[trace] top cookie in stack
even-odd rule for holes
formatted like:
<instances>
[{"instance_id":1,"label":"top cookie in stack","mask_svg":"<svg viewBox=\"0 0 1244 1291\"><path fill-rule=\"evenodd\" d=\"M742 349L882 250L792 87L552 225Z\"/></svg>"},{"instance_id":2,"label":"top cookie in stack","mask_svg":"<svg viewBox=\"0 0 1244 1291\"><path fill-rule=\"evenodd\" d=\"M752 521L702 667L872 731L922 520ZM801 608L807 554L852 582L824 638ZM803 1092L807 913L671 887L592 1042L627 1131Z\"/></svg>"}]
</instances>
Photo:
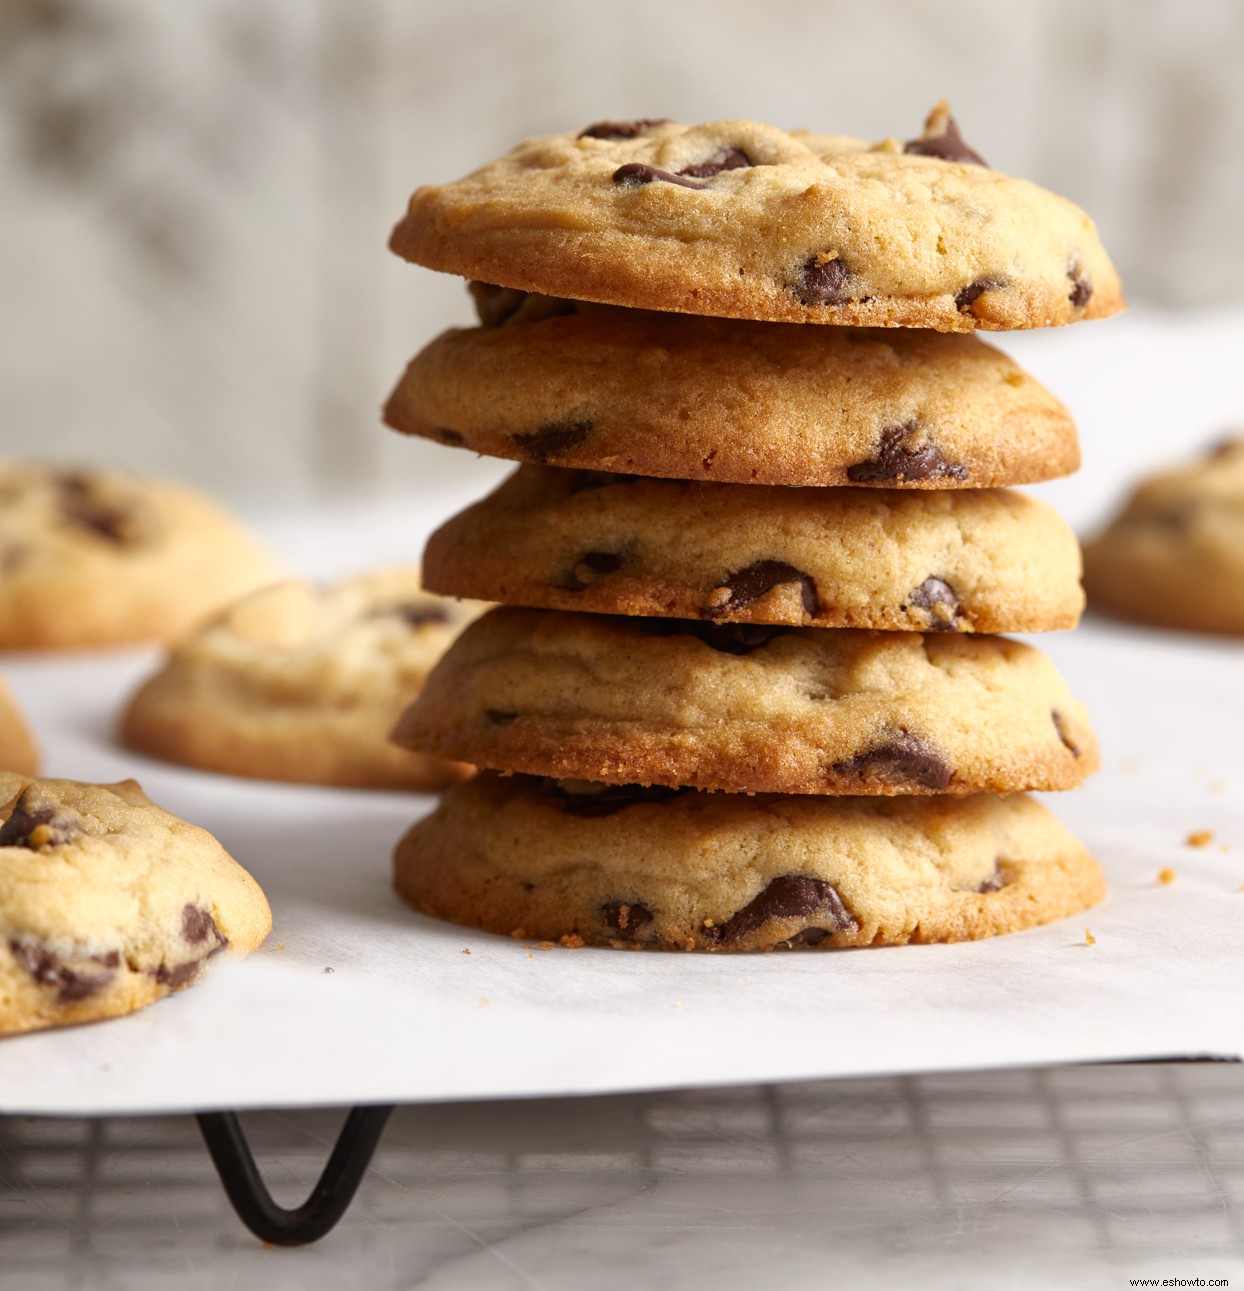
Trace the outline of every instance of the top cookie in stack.
<instances>
[{"instance_id":1,"label":"top cookie in stack","mask_svg":"<svg viewBox=\"0 0 1244 1291\"><path fill-rule=\"evenodd\" d=\"M689 128L662 121L602 122L576 134L532 140L456 184L418 190L391 244L405 258L472 278L482 326L445 333L413 361L385 408L392 427L528 463L490 497L452 520L429 543L426 575L433 590L509 603L473 625L447 655L397 729L399 744L504 772L559 778L560 783L484 775L456 789L398 847L397 886L417 908L491 930L626 945L721 949L880 944L989 935L1058 917L1098 900L1104 888L1093 859L1032 801L971 795L1074 787L1097 763L1088 717L1040 652L984 633L1073 627L1082 608L1078 546L1050 509L998 486L1061 476L1079 464L1074 422L1057 400L990 346L951 332L1067 323L1121 309L1119 283L1088 218L1061 198L992 171L964 143L943 104L918 140L870 145L731 121Z\"/></svg>"}]
</instances>

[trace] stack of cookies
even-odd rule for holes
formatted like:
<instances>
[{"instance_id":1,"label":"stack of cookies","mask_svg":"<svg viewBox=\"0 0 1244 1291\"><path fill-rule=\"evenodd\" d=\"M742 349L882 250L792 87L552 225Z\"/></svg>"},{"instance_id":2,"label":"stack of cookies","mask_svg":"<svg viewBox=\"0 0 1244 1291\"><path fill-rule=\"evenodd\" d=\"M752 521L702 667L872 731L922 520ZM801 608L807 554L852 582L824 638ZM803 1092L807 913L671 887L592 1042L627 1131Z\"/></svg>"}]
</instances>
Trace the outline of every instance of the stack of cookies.
<instances>
[{"instance_id":1,"label":"stack of cookies","mask_svg":"<svg viewBox=\"0 0 1244 1291\"><path fill-rule=\"evenodd\" d=\"M564 942L716 950L895 944L981 937L1059 918L1099 901L1105 888L1096 862L1026 790L1071 789L1098 764L1088 716L1039 650L992 634L1072 628L1082 609L1078 544L1056 513L1005 486L1059 477L1079 464L1075 425L1059 402L1008 359L966 332L1070 323L1121 309L1119 282L1086 215L1059 197L991 170L964 143L943 104L917 140L871 144L730 121L689 128L664 121L601 122L575 134L534 139L456 184L417 190L391 244L405 259L470 278L482 325L445 333L413 360L386 407L393 428L524 463L498 490L433 535L424 562L431 591L503 603L459 636L394 734L404 747L484 768L406 836L396 854L396 887L417 910L495 932Z\"/></svg>"}]
</instances>

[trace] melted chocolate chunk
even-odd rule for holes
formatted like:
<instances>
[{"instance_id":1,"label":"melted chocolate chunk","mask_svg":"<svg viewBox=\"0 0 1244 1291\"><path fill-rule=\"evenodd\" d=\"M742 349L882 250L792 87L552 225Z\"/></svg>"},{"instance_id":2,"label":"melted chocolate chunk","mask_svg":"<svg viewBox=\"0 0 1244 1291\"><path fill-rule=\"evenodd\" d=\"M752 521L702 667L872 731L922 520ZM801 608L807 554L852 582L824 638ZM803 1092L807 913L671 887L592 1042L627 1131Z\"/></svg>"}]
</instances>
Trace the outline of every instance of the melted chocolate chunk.
<instances>
[{"instance_id":1,"label":"melted chocolate chunk","mask_svg":"<svg viewBox=\"0 0 1244 1291\"><path fill-rule=\"evenodd\" d=\"M442 427L436 429L435 433L438 439L446 445L458 446L464 444L464 436L460 433L451 429Z\"/></svg>"},{"instance_id":2,"label":"melted chocolate chunk","mask_svg":"<svg viewBox=\"0 0 1244 1291\"><path fill-rule=\"evenodd\" d=\"M820 604L814 579L788 563L776 560L762 560L728 574L724 585L730 592L728 601L718 609L723 613L735 612L757 601L775 587L791 583L800 583L803 609L811 618L819 614Z\"/></svg>"},{"instance_id":3,"label":"melted chocolate chunk","mask_svg":"<svg viewBox=\"0 0 1244 1291\"><path fill-rule=\"evenodd\" d=\"M62 846L86 833L81 818L72 808L60 803L44 788L37 784L30 784L19 796L9 817L0 828L0 847L19 847L36 851Z\"/></svg>"},{"instance_id":4,"label":"melted chocolate chunk","mask_svg":"<svg viewBox=\"0 0 1244 1291\"><path fill-rule=\"evenodd\" d=\"M710 178L724 171L750 167L754 164L747 155L739 149L732 148L725 151L712 160L686 167L679 171L678 175L696 178Z\"/></svg>"},{"instance_id":5,"label":"melted chocolate chunk","mask_svg":"<svg viewBox=\"0 0 1244 1291\"><path fill-rule=\"evenodd\" d=\"M202 907L188 904L183 907L182 918L182 935L184 940L193 945L199 945L211 939L216 947L221 948L227 944L227 940L220 931L210 912Z\"/></svg>"},{"instance_id":6,"label":"melted chocolate chunk","mask_svg":"<svg viewBox=\"0 0 1244 1291\"><path fill-rule=\"evenodd\" d=\"M831 923L833 930L845 930L855 926L856 921L846 908L835 888L826 881L799 875L789 875L773 879L757 897L718 928L703 930L717 941L732 942L758 930L768 919L805 917L815 915L819 923ZM819 927L815 931L825 931Z\"/></svg>"},{"instance_id":7,"label":"melted chocolate chunk","mask_svg":"<svg viewBox=\"0 0 1244 1291\"><path fill-rule=\"evenodd\" d=\"M906 441L918 432L919 426L915 419L902 424L884 428L881 432L877 453L873 459L850 466L847 472L848 479L855 483L902 483L943 477L964 480L968 478L968 468L947 462L937 445L930 438L909 448Z\"/></svg>"},{"instance_id":8,"label":"melted chocolate chunk","mask_svg":"<svg viewBox=\"0 0 1244 1291\"><path fill-rule=\"evenodd\" d=\"M1093 293L1091 282L1084 275L1078 263L1074 262L1068 268L1067 274L1071 282L1071 289L1068 296L1070 303L1076 308L1082 308L1086 306Z\"/></svg>"},{"instance_id":9,"label":"melted chocolate chunk","mask_svg":"<svg viewBox=\"0 0 1244 1291\"><path fill-rule=\"evenodd\" d=\"M506 711L489 708L485 710L485 718L490 725L503 726L509 725L517 719L517 712Z\"/></svg>"},{"instance_id":10,"label":"melted chocolate chunk","mask_svg":"<svg viewBox=\"0 0 1244 1291\"><path fill-rule=\"evenodd\" d=\"M584 442L593 429L591 420L551 423L533 432L515 434L513 438L527 460L539 463L547 463L550 459L564 455Z\"/></svg>"},{"instance_id":11,"label":"melted chocolate chunk","mask_svg":"<svg viewBox=\"0 0 1244 1291\"><path fill-rule=\"evenodd\" d=\"M601 913L607 928L623 939L633 938L640 930L653 921L653 914L649 908L638 902L612 902L601 907Z\"/></svg>"},{"instance_id":12,"label":"melted chocolate chunk","mask_svg":"<svg viewBox=\"0 0 1244 1291\"><path fill-rule=\"evenodd\" d=\"M1004 285L1001 279L994 277L983 277L961 288L955 297L955 305L957 310L962 313L971 312L971 308L978 298L986 292L1000 287Z\"/></svg>"},{"instance_id":13,"label":"melted chocolate chunk","mask_svg":"<svg viewBox=\"0 0 1244 1291\"><path fill-rule=\"evenodd\" d=\"M792 949L802 946L816 946L821 944L832 935L831 930L811 926L775 945L775 949Z\"/></svg>"},{"instance_id":14,"label":"melted chocolate chunk","mask_svg":"<svg viewBox=\"0 0 1244 1291\"><path fill-rule=\"evenodd\" d=\"M579 302L473 281L467 285L482 325L487 328L498 328L512 324L537 322L548 318L578 313Z\"/></svg>"},{"instance_id":15,"label":"melted chocolate chunk","mask_svg":"<svg viewBox=\"0 0 1244 1291\"><path fill-rule=\"evenodd\" d=\"M40 984L56 991L58 1003L66 1004L84 999L108 986L116 976L116 970L120 965L119 953L114 951L101 955L85 955L66 958L51 950L40 940L27 937L14 937L9 939L9 948L15 959Z\"/></svg>"},{"instance_id":16,"label":"melted chocolate chunk","mask_svg":"<svg viewBox=\"0 0 1244 1291\"><path fill-rule=\"evenodd\" d=\"M630 121L614 121L610 120L594 123L580 132L577 138L592 138L606 140L618 140L631 139L643 134L652 127L666 123L669 118L643 118Z\"/></svg>"},{"instance_id":17,"label":"melted chocolate chunk","mask_svg":"<svg viewBox=\"0 0 1244 1291\"><path fill-rule=\"evenodd\" d=\"M642 803L661 803L686 792L683 788L658 785L645 786L630 784L598 786L587 792L575 792L558 783L549 786L549 791L563 811L574 816L596 818L615 814L631 806Z\"/></svg>"},{"instance_id":18,"label":"melted chocolate chunk","mask_svg":"<svg viewBox=\"0 0 1244 1291\"><path fill-rule=\"evenodd\" d=\"M959 631L961 606L955 591L946 581L935 577L929 577L908 596L907 605L926 611L929 616L928 631Z\"/></svg>"},{"instance_id":19,"label":"melted chocolate chunk","mask_svg":"<svg viewBox=\"0 0 1244 1291\"><path fill-rule=\"evenodd\" d=\"M643 186L655 181L662 181L693 189L705 189L707 185L686 177L642 163L627 163L617 169L613 174L612 179L615 184L630 187Z\"/></svg>"},{"instance_id":20,"label":"melted chocolate chunk","mask_svg":"<svg viewBox=\"0 0 1244 1291\"><path fill-rule=\"evenodd\" d=\"M824 259L819 254L809 257L802 265L793 289L800 301L807 305L835 305L845 303L851 299L851 293L847 287L850 271L840 258Z\"/></svg>"},{"instance_id":21,"label":"melted chocolate chunk","mask_svg":"<svg viewBox=\"0 0 1244 1291\"><path fill-rule=\"evenodd\" d=\"M1082 750L1071 738L1068 732L1062 715L1056 710L1051 710L1051 717L1055 728L1061 742L1076 758L1080 758Z\"/></svg>"},{"instance_id":22,"label":"melted chocolate chunk","mask_svg":"<svg viewBox=\"0 0 1244 1291\"><path fill-rule=\"evenodd\" d=\"M942 160L972 164L988 168L988 163L964 142L955 119L947 112L931 129L927 128L924 134L918 139L906 142L903 149L904 153L937 158Z\"/></svg>"},{"instance_id":23,"label":"melted chocolate chunk","mask_svg":"<svg viewBox=\"0 0 1244 1291\"><path fill-rule=\"evenodd\" d=\"M396 606L387 612L398 617L411 627L418 627L430 624L445 624L449 622L449 615L447 609L437 606L430 606L417 603L408 603Z\"/></svg>"},{"instance_id":24,"label":"melted chocolate chunk","mask_svg":"<svg viewBox=\"0 0 1244 1291\"><path fill-rule=\"evenodd\" d=\"M157 982L172 989L187 984L197 976L206 960L221 952L228 944L228 940L220 930L209 911L201 907L188 904L182 910L182 939L191 946L203 946L210 942L208 948L193 958L183 962L171 965L163 963L155 969L147 971Z\"/></svg>"},{"instance_id":25,"label":"melted chocolate chunk","mask_svg":"<svg viewBox=\"0 0 1244 1291\"><path fill-rule=\"evenodd\" d=\"M912 784L935 790L944 790L950 785L953 775L952 767L923 739L903 731L895 737L849 759L833 764L833 770L844 775L855 775L866 781L880 782L886 785Z\"/></svg>"},{"instance_id":26,"label":"melted chocolate chunk","mask_svg":"<svg viewBox=\"0 0 1244 1291\"><path fill-rule=\"evenodd\" d=\"M791 630L787 625L777 625L738 623L716 623L676 619L646 618L630 620L632 626L651 635L662 636L693 635L706 645L719 652L742 656L761 648L775 638Z\"/></svg>"},{"instance_id":27,"label":"melted chocolate chunk","mask_svg":"<svg viewBox=\"0 0 1244 1291\"><path fill-rule=\"evenodd\" d=\"M578 557L566 579L558 585L561 589L579 593L597 581L589 575L613 573L621 567L622 559L617 553L603 552L588 552Z\"/></svg>"},{"instance_id":28,"label":"melted chocolate chunk","mask_svg":"<svg viewBox=\"0 0 1244 1291\"><path fill-rule=\"evenodd\" d=\"M998 891L1004 886L1005 881L999 868L995 867L994 873L983 881L977 886L976 891L981 894L986 894Z\"/></svg>"},{"instance_id":29,"label":"melted chocolate chunk","mask_svg":"<svg viewBox=\"0 0 1244 1291\"><path fill-rule=\"evenodd\" d=\"M143 541L147 535L147 526L133 507L124 505L101 495L99 483L89 475L81 472L56 472L51 478L58 495L58 506L62 521L72 527L84 530L116 545L129 546Z\"/></svg>"}]
</instances>

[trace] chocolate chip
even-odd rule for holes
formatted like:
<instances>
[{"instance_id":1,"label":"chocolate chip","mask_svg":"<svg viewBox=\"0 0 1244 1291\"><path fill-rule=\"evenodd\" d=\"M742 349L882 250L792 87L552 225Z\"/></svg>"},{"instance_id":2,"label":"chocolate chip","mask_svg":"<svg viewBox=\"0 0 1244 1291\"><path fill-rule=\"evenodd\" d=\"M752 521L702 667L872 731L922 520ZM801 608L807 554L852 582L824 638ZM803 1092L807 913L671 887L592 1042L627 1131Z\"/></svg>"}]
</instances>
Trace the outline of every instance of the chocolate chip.
<instances>
[{"instance_id":1,"label":"chocolate chip","mask_svg":"<svg viewBox=\"0 0 1244 1291\"><path fill-rule=\"evenodd\" d=\"M737 940L757 930L770 919L803 917L814 915L822 922L830 922L835 930L845 930L855 926L856 922L843 903L836 889L826 881L799 875L789 875L772 879L760 894L716 930L717 936L712 939L728 942Z\"/></svg>"},{"instance_id":2,"label":"chocolate chip","mask_svg":"<svg viewBox=\"0 0 1244 1291\"><path fill-rule=\"evenodd\" d=\"M803 263L793 289L800 301L807 305L835 305L845 303L852 298L846 285L851 273L839 257L827 258L818 254L810 257Z\"/></svg>"},{"instance_id":3,"label":"chocolate chip","mask_svg":"<svg viewBox=\"0 0 1244 1291\"><path fill-rule=\"evenodd\" d=\"M200 946L210 942L210 947L192 959L172 965L163 963L149 973L157 982L172 989L186 984L195 978L206 960L221 952L228 944L228 940L220 930L210 912L202 907L186 904L182 912L182 939L191 945Z\"/></svg>"},{"instance_id":4,"label":"chocolate chip","mask_svg":"<svg viewBox=\"0 0 1244 1291\"><path fill-rule=\"evenodd\" d=\"M1000 870L996 866L993 874L982 881L975 889L977 893L984 894L992 893L1000 890L1004 885L1005 881Z\"/></svg>"},{"instance_id":5,"label":"chocolate chip","mask_svg":"<svg viewBox=\"0 0 1244 1291\"><path fill-rule=\"evenodd\" d=\"M592 574L615 573L622 568L622 558L614 551L586 551L576 561L568 574L558 585L562 591L582 591L596 582Z\"/></svg>"},{"instance_id":6,"label":"chocolate chip","mask_svg":"<svg viewBox=\"0 0 1244 1291\"><path fill-rule=\"evenodd\" d=\"M961 606L955 591L948 583L938 577L930 577L909 594L907 605L925 611L929 616L927 631L958 631L960 626L959 619Z\"/></svg>"},{"instance_id":7,"label":"chocolate chip","mask_svg":"<svg viewBox=\"0 0 1244 1291\"><path fill-rule=\"evenodd\" d=\"M812 927L803 930L775 945L775 949L792 949L802 946L816 946L821 944L833 934L828 929Z\"/></svg>"},{"instance_id":8,"label":"chocolate chip","mask_svg":"<svg viewBox=\"0 0 1244 1291\"><path fill-rule=\"evenodd\" d=\"M970 314L978 299L986 293L1004 285L1001 278L977 278L976 282L971 282L965 287L960 287L955 296L955 308L962 314Z\"/></svg>"},{"instance_id":9,"label":"chocolate chip","mask_svg":"<svg viewBox=\"0 0 1244 1291\"><path fill-rule=\"evenodd\" d=\"M592 138L606 140L616 140L631 139L643 134L652 127L666 123L669 118L642 118L631 121L603 121L595 123L580 132L577 138Z\"/></svg>"},{"instance_id":10,"label":"chocolate chip","mask_svg":"<svg viewBox=\"0 0 1244 1291\"><path fill-rule=\"evenodd\" d=\"M465 442L463 434L451 429L442 427L436 429L435 433L438 439L445 444L456 446L461 445Z\"/></svg>"},{"instance_id":11,"label":"chocolate chip","mask_svg":"<svg viewBox=\"0 0 1244 1291\"><path fill-rule=\"evenodd\" d=\"M627 187L636 187L646 185L654 181L662 181L693 189L705 189L707 185L671 172L642 163L627 163L617 169L612 175L613 183Z\"/></svg>"},{"instance_id":12,"label":"chocolate chip","mask_svg":"<svg viewBox=\"0 0 1244 1291\"><path fill-rule=\"evenodd\" d=\"M903 149L904 153L937 158L942 160L972 164L988 168L988 163L964 142L955 119L947 112L940 113L935 112L930 118L923 135L918 139L905 142Z\"/></svg>"},{"instance_id":13,"label":"chocolate chip","mask_svg":"<svg viewBox=\"0 0 1244 1291\"><path fill-rule=\"evenodd\" d=\"M745 153L738 149L730 148L709 161L685 167L677 174L695 178L710 178L724 171L750 167L754 164Z\"/></svg>"},{"instance_id":14,"label":"chocolate chip","mask_svg":"<svg viewBox=\"0 0 1244 1291\"><path fill-rule=\"evenodd\" d=\"M1061 742L1072 754L1076 758L1080 758L1082 750L1071 738L1068 732L1062 715L1056 710L1051 710L1051 715L1054 726Z\"/></svg>"},{"instance_id":15,"label":"chocolate chip","mask_svg":"<svg viewBox=\"0 0 1244 1291\"><path fill-rule=\"evenodd\" d=\"M1068 268L1067 273L1072 285L1068 298L1074 308L1082 308L1087 305L1093 293L1091 282L1084 275L1078 262L1073 262Z\"/></svg>"},{"instance_id":16,"label":"chocolate chip","mask_svg":"<svg viewBox=\"0 0 1244 1291\"><path fill-rule=\"evenodd\" d=\"M202 907L188 904L183 907L182 918L182 933L184 940L193 945L201 944L211 938L216 946L223 947L228 941L220 931L210 912Z\"/></svg>"},{"instance_id":17,"label":"chocolate chip","mask_svg":"<svg viewBox=\"0 0 1244 1291\"><path fill-rule=\"evenodd\" d=\"M658 803L665 802L688 791L682 788L658 785L641 786L632 784L612 785L592 785L581 790L572 790L563 782L550 784L549 791L561 809L568 814L580 817L597 818L615 814L631 806L643 803Z\"/></svg>"},{"instance_id":18,"label":"chocolate chip","mask_svg":"<svg viewBox=\"0 0 1244 1291\"><path fill-rule=\"evenodd\" d=\"M485 717L490 725L505 726L516 720L517 712L503 711L489 708L485 710Z\"/></svg>"},{"instance_id":19,"label":"chocolate chip","mask_svg":"<svg viewBox=\"0 0 1244 1291\"><path fill-rule=\"evenodd\" d=\"M657 636L691 635L716 651L741 656L761 648L777 637L792 629L785 625L734 623L719 624L679 619L646 618L630 620L631 626L640 631Z\"/></svg>"},{"instance_id":20,"label":"chocolate chip","mask_svg":"<svg viewBox=\"0 0 1244 1291\"><path fill-rule=\"evenodd\" d=\"M33 782L23 790L16 800L10 815L0 828L0 847L19 847L35 851L40 851L64 845L83 835L85 831L80 814L53 797L47 789Z\"/></svg>"},{"instance_id":21,"label":"chocolate chip","mask_svg":"<svg viewBox=\"0 0 1244 1291\"><path fill-rule=\"evenodd\" d=\"M833 770L841 774L857 776L864 780L888 786L912 784L931 789L944 790L950 785L953 775L952 769L940 754L921 738L904 731L866 751L833 765Z\"/></svg>"},{"instance_id":22,"label":"chocolate chip","mask_svg":"<svg viewBox=\"0 0 1244 1291\"><path fill-rule=\"evenodd\" d=\"M533 432L515 434L513 438L528 460L539 463L561 456L580 445L592 431L593 426L589 419L575 422L566 421L548 424Z\"/></svg>"},{"instance_id":23,"label":"chocolate chip","mask_svg":"<svg viewBox=\"0 0 1244 1291\"><path fill-rule=\"evenodd\" d=\"M791 583L800 583L802 603L805 613L814 618L819 612L820 604L814 579L788 563L776 560L763 560L751 564L727 575L724 585L731 595L724 605L713 607L711 614L736 612L755 602L775 587Z\"/></svg>"},{"instance_id":24,"label":"chocolate chip","mask_svg":"<svg viewBox=\"0 0 1244 1291\"><path fill-rule=\"evenodd\" d=\"M31 937L14 937L9 940L9 948L15 959L39 984L56 990L58 1002L64 1004L81 1000L103 989L112 982L120 965L120 953L113 951L100 955L63 956L53 951L41 940Z\"/></svg>"},{"instance_id":25,"label":"chocolate chip","mask_svg":"<svg viewBox=\"0 0 1244 1291\"><path fill-rule=\"evenodd\" d=\"M386 613L396 616L411 627L419 627L429 624L445 624L449 622L449 612L443 607L412 603L406 603L390 608Z\"/></svg>"},{"instance_id":26,"label":"chocolate chip","mask_svg":"<svg viewBox=\"0 0 1244 1291\"><path fill-rule=\"evenodd\" d=\"M621 567L622 557L616 553L595 551L585 553L577 558L570 572L558 586L564 590L579 592L585 589L597 580L591 576L615 572Z\"/></svg>"},{"instance_id":27,"label":"chocolate chip","mask_svg":"<svg viewBox=\"0 0 1244 1291\"><path fill-rule=\"evenodd\" d=\"M881 431L877 453L873 459L850 466L847 472L848 479L855 483L900 483L937 478L967 479L969 472L964 466L947 462L938 447L930 438L909 447L906 441L919 433L919 423L914 419L900 425L886 427Z\"/></svg>"},{"instance_id":28,"label":"chocolate chip","mask_svg":"<svg viewBox=\"0 0 1244 1291\"><path fill-rule=\"evenodd\" d=\"M639 902L612 902L602 906L601 911L606 927L623 939L633 938L639 930L652 922L654 917L650 909Z\"/></svg>"}]
</instances>

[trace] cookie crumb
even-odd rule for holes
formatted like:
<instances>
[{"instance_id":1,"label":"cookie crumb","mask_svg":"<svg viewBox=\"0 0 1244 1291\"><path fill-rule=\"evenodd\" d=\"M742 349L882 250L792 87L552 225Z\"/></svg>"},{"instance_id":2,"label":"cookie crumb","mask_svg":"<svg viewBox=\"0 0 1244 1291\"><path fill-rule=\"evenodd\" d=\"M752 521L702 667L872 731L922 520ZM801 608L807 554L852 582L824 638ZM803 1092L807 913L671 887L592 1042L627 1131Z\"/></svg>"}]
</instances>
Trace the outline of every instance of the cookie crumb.
<instances>
[{"instance_id":1,"label":"cookie crumb","mask_svg":"<svg viewBox=\"0 0 1244 1291\"><path fill-rule=\"evenodd\" d=\"M1223 842L1218 846L1218 851L1223 854L1229 853L1231 849L1229 843Z\"/></svg>"},{"instance_id":2,"label":"cookie crumb","mask_svg":"<svg viewBox=\"0 0 1244 1291\"><path fill-rule=\"evenodd\" d=\"M519 927L512 930L510 934L511 938L517 940L522 940L527 936L526 929Z\"/></svg>"},{"instance_id":3,"label":"cookie crumb","mask_svg":"<svg viewBox=\"0 0 1244 1291\"><path fill-rule=\"evenodd\" d=\"M1185 840L1186 845L1191 847L1200 848L1208 846L1213 840L1213 832L1209 830L1197 830L1189 833Z\"/></svg>"},{"instance_id":4,"label":"cookie crumb","mask_svg":"<svg viewBox=\"0 0 1244 1291\"><path fill-rule=\"evenodd\" d=\"M550 951L556 948L556 944L552 941L544 940L538 943L538 948L542 950Z\"/></svg>"},{"instance_id":5,"label":"cookie crumb","mask_svg":"<svg viewBox=\"0 0 1244 1291\"><path fill-rule=\"evenodd\" d=\"M582 937L574 933L563 935L560 939L561 946L568 949L575 949L583 947L586 943Z\"/></svg>"},{"instance_id":6,"label":"cookie crumb","mask_svg":"<svg viewBox=\"0 0 1244 1291\"><path fill-rule=\"evenodd\" d=\"M534 959L534 954L530 951L529 950L526 956L529 959Z\"/></svg>"},{"instance_id":7,"label":"cookie crumb","mask_svg":"<svg viewBox=\"0 0 1244 1291\"><path fill-rule=\"evenodd\" d=\"M336 970L330 966L326 966L323 970L323 974L333 974Z\"/></svg>"},{"instance_id":8,"label":"cookie crumb","mask_svg":"<svg viewBox=\"0 0 1244 1291\"><path fill-rule=\"evenodd\" d=\"M484 997L480 997L478 1003L480 1007L486 1007L490 1004L488 998Z\"/></svg>"},{"instance_id":9,"label":"cookie crumb","mask_svg":"<svg viewBox=\"0 0 1244 1291\"><path fill-rule=\"evenodd\" d=\"M1160 870L1157 876L1157 883L1164 885L1168 885L1174 882L1177 876L1176 871L1168 867Z\"/></svg>"},{"instance_id":10,"label":"cookie crumb","mask_svg":"<svg viewBox=\"0 0 1244 1291\"><path fill-rule=\"evenodd\" d=\"M1085 945L1096 945L1096 939L1089 929L1085 928Z\"/></svg>"},{"instance_id":11,"label":"cookie crumb","mask_svg":"<svg viewBox=\"0 0 1244 1291\"><path fill-rule=\"evenodd\" d=\"M463 948L461 952L464 955L470 955L471 953L470 948Z\"/></svg>"}]
</instances>

